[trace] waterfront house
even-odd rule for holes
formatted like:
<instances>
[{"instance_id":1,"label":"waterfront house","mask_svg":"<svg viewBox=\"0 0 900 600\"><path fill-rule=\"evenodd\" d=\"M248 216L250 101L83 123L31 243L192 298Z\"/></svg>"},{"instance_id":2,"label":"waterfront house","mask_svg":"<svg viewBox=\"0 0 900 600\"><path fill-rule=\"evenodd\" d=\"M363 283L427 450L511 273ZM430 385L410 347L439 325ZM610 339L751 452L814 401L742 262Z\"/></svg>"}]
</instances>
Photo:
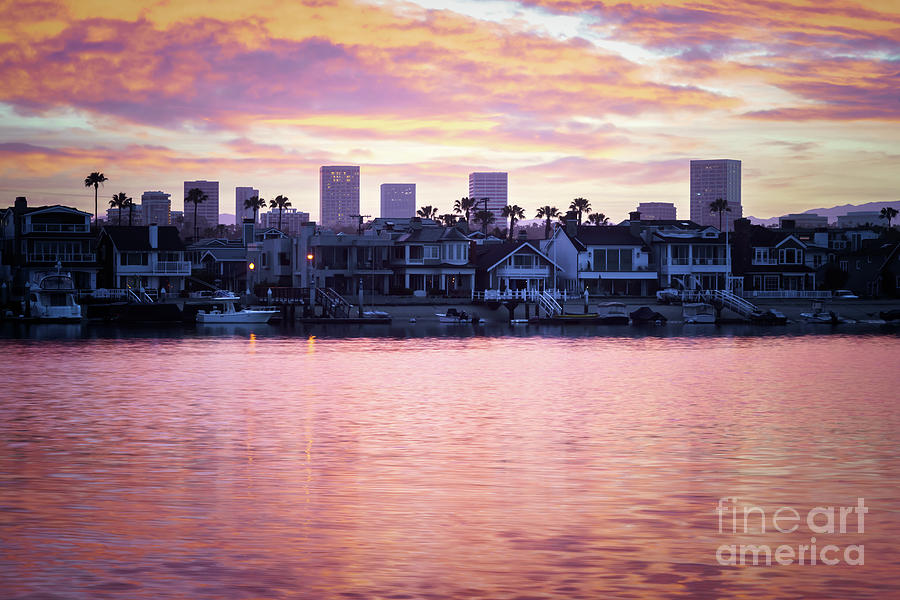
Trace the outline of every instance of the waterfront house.
<instances>
[{"instance_id":1,"label":"waterfront house","mask_svg":"<svg viewBox=\"0 0 900 600\"><path fill-rule=\"evenodd\" d=\"M184 290L186 280L191 274L191 262L185 257L186 249L178 234L177 227L150 225L146 226L107 226L102 228L98 244L97 255L100 271L98 277L98 288L129 288L156 291L163 289L168 293L176 293Z\"/></svg>"},{"instance_id":2,"label":"waterfront house","mask_svg":"<svg viewBox=\"0 0 900 600\"><path fill-rule=\"evenodd\" d=\"M542 291L553 287L553 272L560 268L535 245L526 241L520 241L479 245L475 247L475 284L477 290L529 290Z\"/></svg>"},{"instance_id":3,"label":"waterfront house","mask_svg":"<svg viewBox=\"0 0 900 600\"><path fill-rule=\"evenodd\" d=\"M73 208L59 205L34 207L28 207L26 197L17 197L14 206L0 212L0 251L8 283L17 295L22 293L24 284L30 281L33 273L53 269L58 263L64 272L70 273L77 289L93 289L96 285L98 267L94 250L94 236L91 231L90 214Z\"/></svg>"},{"instance_id":4,"label":"waterfront house","mask_svg":"<svg viewBox=\"0 0 900 600\"><path fill-rule=\"evenodd\" d=\"M900 242L883 240L867 242L859 249L840 256L839 264L842 271L846 274L844 287L853 291L856 295L869 297L886 296L896 297L900 288Z\"/></svg>"},{"instance_id":5,"label":"waterfront house","mask_svg":"<svg viewBox=\"0 0 900 600\"><path fill-rule=\"evenodd\" d=\"M736 282L730 274L730 249L726 239L726 235L714 227L699 225L691 221L669 221L657 220L641 222L642 237L652 249L651 267L658 272L660 286L681 289L734 289L739 287L740 277Z\"/></svg>"},{"instance_id":6,"label":"waterfront house","mask_svg":"<svg viewBox=\"0 0 900 600\"><path fill-rule=\"evenodd\" d=\"M817 290L816 268L807 263L807 256L810 246L794 232L767 228L751 224L748 219L737 219L734 223L733 247L734 253L733 271L735 275L743 278L744 296L802 296L804 292ZM820 267L826 254L822 248L817 247L815 252Z\"/></svg>"},{"instance_id":7,"label":"waterfront house","mask_svg":"<svg viewBox=\"0 0 900 600\"><path fill-rule=\"evenodd\" d=\"M393 241L390 264L393 270L392 289L408 289L414 292L427 292L451 295L460 295L468 293L475 288L475 266L470 255L471 240L456 227L426 226L413 220L411 230L396 237Z\"/></svg>"},{"instance_id":8,"label":"waterfront house","mask_svg":"<svg viewBox=\"0 0 900 600\"><path fill-rule=\"evenodd\" d=\"M385 294L389 292L393 273L390 263L392 241L390 235L365 235L337 233L323 231L297 241L295 250L294 283L302 287L302 283L307 278L318 287L331 288L342 294L356 294L361 287L367 293ZM302 243L305 238L308 245L308 255L312 256L311 260L306 259L302 253ZM307 260L308 264L304 264L303 260Z\"/></svg>"}]
</instances>

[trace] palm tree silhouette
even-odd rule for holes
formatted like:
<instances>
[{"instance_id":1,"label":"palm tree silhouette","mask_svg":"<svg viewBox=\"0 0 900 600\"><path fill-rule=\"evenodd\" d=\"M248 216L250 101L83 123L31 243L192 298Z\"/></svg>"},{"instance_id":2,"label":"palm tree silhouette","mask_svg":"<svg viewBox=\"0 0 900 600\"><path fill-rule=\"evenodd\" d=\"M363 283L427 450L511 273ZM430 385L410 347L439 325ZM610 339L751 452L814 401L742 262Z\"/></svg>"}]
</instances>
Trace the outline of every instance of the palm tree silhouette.
<instances>
[{"instance_id":1,"label":"palm tree silhouette","mask_svg":"<svg viewBox=\"0 0 900 600\"><path fill-rule=\"evenodd\" d=\"M560 211L555 207L547 205L542 207L537 211L536 218L541 218L546 220L545 229L545 239L549 239L550 235L552 219L561 216Z\"/></svg>"},{"instance_id":2,"label":"palm tree silhouette","mask_svg":"<svg viewBox=\"0 0 900 600\"><path fill-rule=\"evenodd\" d=\"M897 208L889 207L882 207L880 214L880 218L887 220L888 224L888 229L892 228L891 227L891 222L898 214Z\"/></svg>"},{"instance_id":3,"label":"palm tree silhouette","mask_svg":"<svg viewBox=\"0 0 900 600\"><path fill-rule=\"evenodd\" d=\"M118 213L117 225L121 226L122 211L127 204L125 204L131 200L124 192L120 192L120 193L113 195L112 198L109 202L111 208L117 209Z\"/></svg>"},{"instance_id":4,"label":"palm tree silhouette","mask_svg":"<svg viewBox=\"0 0 900 600\"><path fill-rule=\"evenodd\" d=\"M85 178L84 183L85 187L93 187L95 192L95 217L94 222L96 228L98 221L98 187L104 182L109 180L100 172L92 172Z\"/></svg>"},{"instance_id":5,"label":"palm tree silhouette","mask_svg":"<svg viewBox=\"0 0 900 600\"><path fill-rule=\"evenodd\" d=\"M248 198L244 200L244 209L252 209L253 211L254 224L256 224L258 217L258 211L266 206L266 201L257 195Z\"/></svg>"},{"instance_id":6,"label":"palm tree silhouette","mask_svg":"<svg viewBox=\"0 0 900 600\"><path fill-rule=\"evenodd\" d=\"M488 225L494 222L496 218L493 212L487 209L483 209L475 212L475 219L481 223L483 232L486 237L487 233Z\"/></svg>"},{"instance_id":7,"label":"palm tree silhouette","mask_svg":"<svg viewBox=\"0 0 900 600\"><path fill-rule=\"evenodd\" d=\"M439 211L436 207L433 207L430 205L421 208L416 212L417 216L428 219L436 219Z\"/></svg>"},{"instance_id":8,"label":"palm tree silhouette","mask_svg":"<svg viewBox=\"0 0 900 600\"><path fill-rule=\"evenodd\" d=\"M457 220L457 216L452 214L447 214L439 215L438 220L446 227L452 227L456 225Z\"/></svg>"},{"instance_id":9,"label":"palm tree silhouette","mask_svg":"<svg viewBox=\"0 0 900 600\"><path fill-rule=\"evenodd\" d=\"M208 196L202 192L199 188L193 188L188 191L188 193L185 199L185 203L194 203L194 241L197 242L199 235L199 225L197 221L197 209L199 204L207 200Z\"/></svg>"},{"instance_id":10,"label":"palm tree silhouette","mask_svg":"<svg viewBox=\"0 0 900 600\"><path fill-rule=\"evenodd\" d=\"M606 225L609 220L607 216L603 213L592 213L588 215L587 222L597 226Z\"/></svg>"},{"instance_id":11,"label":"palm tree silhouette","mask_svg":"<svg viewBox=\"0 0 900 600\"><path fill-rule=\"evenodd\" d=\"M513 239L515 223L519 220L525 218L525 214L524 209L517 205L509 205L502 207L501 212L502 217L509 219L509 223L508 239Z\"/></svg>"},{"instance_id":12,"label":"palm tree silhouette","mask_svg":"<svg viewBox=\"0 0 900 600\"><path fill-rule=\"evenodd\" d=\"M719 230L723 231L723 226L722 222L723 218L725 212L731 212L731 209L728 205L727 201L721 198L717 198L716 200L712 202L709 206L711 213L718 213L719 219Z\"/></svg>"},{"instance_id":13,"label":"palm tree silhouette","mask_svg":"<svg viewBox=\"0 0 900 600\"><path fill-rule=\"evenodd\" d=\"M573 199L570 205L569 210L577 211L577 219L578 225L582 224L583 213L589 212L591 208L590 200L580 197Z\"/></svg>"},{"instance_id":14,"label":"palm tree silhouette","mask_svg":"<svg viewBox=\"0 0 900 600\"><path fill-rule=\"evenodd\" d=\"M282 216L284 208L290 207L291 203L287 196L279 195L274 199L270 200L269 205L270 210L278 208L279 212L278 229L281 230Z\"/></svg>"},{"instance_id":15,"label":"palm tree silhouette","mask_svg":"<svg viewBox=\"0 0 900 600\"><path fill-rule=\"evenodd\" d=\"M454 202L454 212L465 215L466 221L470 221L470 215L471 211L476 205L476 200L472 198L464 197Z\"/></svg>"}]
</instances>

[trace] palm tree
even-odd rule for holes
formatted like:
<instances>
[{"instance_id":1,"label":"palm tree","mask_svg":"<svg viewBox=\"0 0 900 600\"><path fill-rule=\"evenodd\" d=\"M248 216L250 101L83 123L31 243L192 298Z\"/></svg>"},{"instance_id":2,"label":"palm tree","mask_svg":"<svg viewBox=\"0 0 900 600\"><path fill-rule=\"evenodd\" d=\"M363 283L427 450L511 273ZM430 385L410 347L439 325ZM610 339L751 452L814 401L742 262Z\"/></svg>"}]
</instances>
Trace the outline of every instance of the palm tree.
<instances>
[{"instance_id":1,"label":"palm tree","mask_svg":"<svg viewBox=\"0 0 900 600\"><path fill-rule=\"evenodd\" d=\"M117 225L121 225L122 211L126 205L126 201L127 202L131 200L124 192L120 192L120 193L113 195L111 200L109 202L110 207L118 210L118 216Z\"/></svg>"},{"instance_id":2,"label":"palm tree","mask_svg":"<svg viewBox=\"0 0 900 600\"><path fill-rule=\"evenodd\" d=\"M561 216L559 210L555 207L547 205L542 207L537 211L536 218L541 218L546 220L545 229L545 239L549 239L550 236L551 224L552 219Z\"/></svg>"},{"instance_id":3,"label":"palm tree","mask_svg":"<svg viewBox=\"0 0 900 600\"><path fill-rule=\"evenodd\" d=\"M98 220L98 187L104 182L108 180L102 172L93 172L85 178L84 183L85 187L93 187L95 192L95 217L94 222L96 227Z\"/></svg>"},{"instance_id":4,"label":"palm tree","mask_svg":"<svg viewBox=\"0 0 900 600\"><path fill-rule=\"evenodd\" d=\"M436 207L433 207L430 205L421 208L416 212L417 216L427 219L436 219L439 211Z\"/></svg>"},{"instance_id":5,"label":"palm tree","mask_svg":"<svg viewBox=\"0 0 900 600\"><path fill-rule=\"evenodd\" d=\"M587 222L597 226L606 225L609 220L607 216L603 213L592 213L588 215Z\"/></svg>"},{"instance_id":6,"label":"palm tree","mask_svg":"<svg viewBox=\"0 0 900 600\"><path fill-rule=\"evenodd\" d=\"M127 207L129 211L129 221L128 223L129 227L132 226L132 219L133 213L134 203L132 198L129 197L125 199L122 205L122 209L123 208Z\"/></svg>"},{"instance_id":7,"label":"palm tree","mask_svg":"<svg viewBox=\"0 0 900 600\"><path fill-rule=\"evenodd\" d=\"M260 209L266 207L266 201L262 198L256 195L249 198L245 199L244 204L244 209L252 209L253 211L254 224L256 224L258 217L258 213Z\"/></svg>"},{"instance_id":8,"label":"palm tree","mask_svg":"<svg viewBox=\"0 0 900 600\"><path fill-rule=\"evenodd\" d=\"M199 237L199 226L197 220L197 209L199 204L207 200L208 196L202 192L199 188L191 188L185 198L185 203L194 203L194 241L196 242Z\"/></svg>"},{"instance_id":9,"label":"palm tree","mask_svg":"<svg viewBox=\"0 0 900 600\"><path fill-rule=\"evenodd\" d=\"M486 237L487 233L488 225L494 222L496 218L493 212L489 210L483 209L475 212L475 219L481 223L483 232Z\"/></svg>"},{"instance_id":10,"label":"palm tree","mask_svg":"<svg viewBox=\"0 0 900 600\"><path fill-rule=\"evenodd\" d=\"M278 229L281 230L282 216L284 208L290 207L291 203L287 197L282 195L278 195L275 199L270 200L269 204L269 208L272 209L278 208L279 212Z\"/></svg>"},{"instance_id":11,"label":"palm tree","mask_svg":"<svg viewBox=\"0 0 900 600\"><path fill-rule=\"evenodd\" d=\"M465 215L466 220L469 221L471 211L476 205L476 200L468 197L464 197L454 202L454 212Z\"/></svg>"},{"instance_id":12,"label":"palm tree","mask_svg":"<svg viewBox=\"0 0 900 600\"><path fill-rule=\"evenodd\" d=\"M589 212L591 208L590 200L580 197L573 199L568 209L577 212L577 218L578 226L582 224L583 213Z\"/></svg>"},{"instance_id":13,"label":"palm tree","mask_svg":"<svg viewBox=\"0 0 900 600\"><path fill-rule=\"evenodd\" d=\"M897 208L889 207L882 207L880 214L880 218L887 220L888 224L888 229L892 228L891 227L891 222L898 214Z\"/></svg>"},{"instance_id":14,"label":"palm tree","mask_svg":"<svg viewBox=\"0 0 900 600\"><path fill-rule=\"evenodd\" d=\"M719 230L722 231L723 230L722 223L723 217L725 212L731 212L731 209L728 205L727 201L721 198L717 198L716 200L712 202L709 206L711 213L718 213L719 217Z\"/></svg>"},{"instance_id":15,"label":"palm tree","mask_svg":"<svg viewBox=\"0 0 900 600\"><path fill-rule=\"evenodd\" d=\"M509 205L502 207L501 214L504 218L508 218L510 223L508 234L509 239L513 239L514 230L515 224L517 221L525 218L525 214L524 209L517 205Z\"/></svg>"},{"instance_id":16,"label":"palm tree","mask_svg":"<svg viewBox=\"0 0 900 600\"><path fill-rule=\"evenodd\" d=\"M454 227L456 224L457 216L452 214L442 214L437 219L446 227Z\"/></svg>"}]
</instances>

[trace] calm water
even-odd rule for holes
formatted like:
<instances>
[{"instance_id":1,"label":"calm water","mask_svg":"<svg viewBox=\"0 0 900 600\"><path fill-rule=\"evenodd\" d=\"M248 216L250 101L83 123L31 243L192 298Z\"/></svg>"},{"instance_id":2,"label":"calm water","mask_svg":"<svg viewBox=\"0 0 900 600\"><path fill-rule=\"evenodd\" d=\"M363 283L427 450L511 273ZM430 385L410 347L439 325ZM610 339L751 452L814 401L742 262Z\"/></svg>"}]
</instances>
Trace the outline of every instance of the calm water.
<instances>
[{"instance_id":1,"label":"calm water","mask_svg":"<svg viewBox=\"0 0 900 600\"><path fill-rule=\"evenodd\" d=\"M238 329L215 336L158 332L62 340L0 339L5 382L0 413L0 598L639 598L644 597L883 598L900 596L900 469L898 391L900 384L900 338L895 335L681 336L624 337L488 336L347 338L267 335ZM815 507L867 505L863 532L852 514L845 534L816 534L818 545L862 545L865 564L722 566L715 555L722 544L809 545L812 533L804 521L795 533L732 533L729 512L721 534L716 506L722 496L769 512L789 506L803 515Z\"/></svg>"}]
</instances>

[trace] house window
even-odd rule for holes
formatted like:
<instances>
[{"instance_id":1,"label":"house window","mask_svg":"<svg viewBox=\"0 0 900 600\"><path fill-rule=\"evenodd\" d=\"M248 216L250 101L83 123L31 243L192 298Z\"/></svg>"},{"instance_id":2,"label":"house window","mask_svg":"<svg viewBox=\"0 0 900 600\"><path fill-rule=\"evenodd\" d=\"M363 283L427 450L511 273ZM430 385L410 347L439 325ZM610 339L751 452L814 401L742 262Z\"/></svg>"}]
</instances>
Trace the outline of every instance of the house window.
<instances>
[{"instance_id":1,"label":"house window","mask_svg":"<svg viewBox=\"0 0 900 600\"><path fill-rule=\"evenodd\" d=\"M260 263L261 267L266 268L268 265L268 257L267 253L261 253L260 258Z\"/></svg>"},{"instance_id":2,"label":"house window","mask_svg":"<svg viewBox=\"0 0 900 600\"><path fill-rule=\"evenodd\" d=\"M799 249L791 248L783 248L779 250L779 263L784 264L799 264L802 259L802 253Z\"/></svg>"},{"instance_id":3,"label":"house window","mask_svg":"<svg viewBox=\"0 0 900 600\"><path fill-rule=\"evenodd\" d=\"M631 271L633 263L633 250L629 248L627 249L598 249L594 250L593 270L610 272L615 271Z\"/></svg>"},{"instance_id":4,"label":"house window","mask_svg":"<svg viewBox=\"0 0 900 600\"><path fill-rule=\"evenodd\" d=\"M517 254L512 256L512 266L518 268L532 268L534 265L533 256L524 254Z\"/></svg>"},{"instance_id":5,"label":"house window","mask_svg":"<svg viewBox=\"0 0 900 600\"><path fill-rule=\"evenodd\" d=\"M422 260L424 257L424 250L423 246L409 246L409 256L410 260Z\"/></svg>"},{"instance_id":6,"label":"house window","mask_svg":"<svg viewBox=\"0 0 900 600\"><path fill-rule=\"evenodd\" d=\"M120 264L124 266L145 266L149 264L149 258L148 253L134 252L126 252L121 254L120 255Z\"/></svg>"},{"instance_id":7,"label":"house window","mask_svg":"<svg viewBox=\"0 0 900 600\"><path fill-rule=\"evenodd\" d=\"M849 261L847 260L841 260L840 263L840 269L845 272L849 272Z\"/></svg>"},{"instance_id":8,"label":"house window","mask_svg":"<svg viewBox=\"0 0 900 600\"><path fill-rule=\"evenodd\" d=\"M425 259L439 259L439 246L428 246L424 248L425 252Z\"/></svg>"},{"instance_id":9,"label":"house window","mask_svg":"<svg viewBox=\"0 0 900 600\"><path fill-rule=\"evenodd\" d=\"M779 276L775 275L766 275L764 278L764 289L767 291L775 291L779 290Z\"/></svg>"},{"instance_id":10,"label":"house window","mask_svg":"<svg viewBox=\"0 0 900 600\"><path fill-rule=\"evenodd\" d=\"M752 289L757 290L763 290L763 276L759 275L753 275L753 285Z\"/></svg>"},{"instance_id":11,"label":"house window","mask_svg":"<svg viewBox=\"0 0 900 600\"><path fill-rule=\"evenodd\" d=\"M754 248L754 258L753 260L754 264L767 264L769 256L768 248L758 248Z\"/></svg>"}]
</instances>

